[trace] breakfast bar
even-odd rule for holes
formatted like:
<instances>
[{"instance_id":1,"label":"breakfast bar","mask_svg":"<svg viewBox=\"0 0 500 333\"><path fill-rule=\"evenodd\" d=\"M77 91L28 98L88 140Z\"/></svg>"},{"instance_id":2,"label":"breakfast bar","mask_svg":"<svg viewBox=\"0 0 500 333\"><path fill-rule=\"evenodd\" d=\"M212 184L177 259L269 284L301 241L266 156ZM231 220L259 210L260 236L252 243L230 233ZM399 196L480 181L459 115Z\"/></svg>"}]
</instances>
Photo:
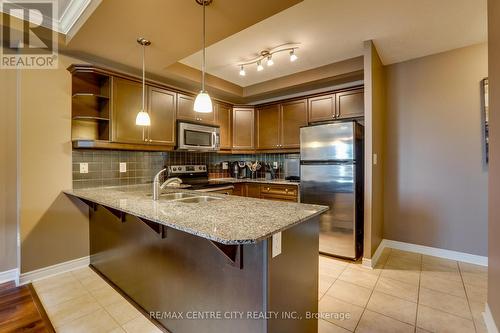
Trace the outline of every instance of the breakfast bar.
<instances>
[{"instance_id":1,"label":"breakfast bar","mask_svg":"<svg viewBox=\"0 0 500 333\"><path fill-rule=\"evenodd\" d=\"M239 332L243 333L268 332L317 332L317 320L309 317L318 311L318 262L319 216L329 208L324 206L248 198L167 188L157 201L151 199L151 187L144 185L111 187L67 190L66 194L76 197L89 205L91 266L105 277L141 307L170 332Z\"/></svg>"}]
</instances>

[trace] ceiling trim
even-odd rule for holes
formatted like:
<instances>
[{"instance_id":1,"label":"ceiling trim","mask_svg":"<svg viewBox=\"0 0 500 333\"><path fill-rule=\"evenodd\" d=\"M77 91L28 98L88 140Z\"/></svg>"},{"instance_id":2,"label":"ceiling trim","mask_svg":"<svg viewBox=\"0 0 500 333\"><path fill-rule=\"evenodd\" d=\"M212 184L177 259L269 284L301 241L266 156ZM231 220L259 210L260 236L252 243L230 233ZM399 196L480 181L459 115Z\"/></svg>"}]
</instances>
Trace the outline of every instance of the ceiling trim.
<instances>
[{"instance_id":1,"label":"ceiling trim","mask_svg":"<svg viewBox=\"0 0 500 333\"><path fill-rule=\"evenodd\" d=\"M59 18L48 17L45 15L36 14L30 17L29 22L35 24L41 20L43 22L47 20L51 22L51 26L43 25L44 27L63 34L67 34L89 6L92 3L99 3L103 0L71 0L59 19ZM15 12L5 12L3 2L0 11L4 13L24 21L23 15L19 15ZM16 9L24 10L24 7L17 4L9 2L9 5ZM54 13L58 16L57 9L54 9ZM94 4L91 7L95 9L98 6Z\"/></svg>"},{"instance_id":2,"label":"ceiling trim","mask_svg":"<svg viewBox=\"0 0 500 333\"><path fill-rule=\"evenodd\" d=\"M62 33L67 34L92 1L93 0L71 0L69 4L64 11L59 22L59 26Z\"/></svg>"}]
</instances>

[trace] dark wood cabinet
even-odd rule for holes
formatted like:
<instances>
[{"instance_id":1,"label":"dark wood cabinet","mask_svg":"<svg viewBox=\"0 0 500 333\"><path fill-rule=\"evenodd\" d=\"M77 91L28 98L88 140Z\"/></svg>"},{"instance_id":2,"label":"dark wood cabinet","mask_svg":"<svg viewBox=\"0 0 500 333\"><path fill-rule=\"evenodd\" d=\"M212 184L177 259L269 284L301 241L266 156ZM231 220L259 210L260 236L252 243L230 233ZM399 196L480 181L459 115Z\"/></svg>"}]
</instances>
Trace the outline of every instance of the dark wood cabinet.
<instances>
[{"instance_id":1,"label":"dark wood cabinet","mask_svg":"<svg viewBox=\"0 0 500 333\"><path fill-rule=\"evenodd\" d=\"M149 112L151 119L151 126L148 132L148 141L152 143L175 146L176 122L176 93L164 89L153 87L148 87L148 100Z\"/></svg>"},{"instance_id":2,"label":"dark wood cabinet","mask_svg":"<svg viewBox=\"0 0 500 333\"><path fill-rule=\"evenodd\" d=\"M300 127L307 126L308 124L307 99L294 101L281 104L281 135L280 144L282 148L300 148Z\"/></svg>"},{"instance_id":3,"label":"dark wood cabinet","mask_svg":"<svg viewBox=\"0 0 500 333\"><path fill-rule=\"evenodd\" d=\"M246 191L245 196L247 197L256 198L260 198L260 184L254 183L247 183L246 186Z\"/></svg>"},{"instance_id":4,"label":"dark wood cabinet","mask_svg":"<svg viewBox=\"0 0 500 333\"><path fill-rule=\"evenodd\" d=\"M278 104L263 107L256 110L256 128L257 132L256 137L257 138L256 147L258 149L276 149L281 147L280 142L280 130L281 124L280 117L280 105Z\"/></svg>"},{"instance_id":5,"label":"dark wood cabinet","mask_svg":"<svg viewBox=\"0 0 500 333\"><path fill-rule=\"evenodd\" d=\"M309 122L313 122L326 121L335 119L336 115L336 98L335 94L329 94L327 95L313 97L308 99L308 104Z\"/></svg>"},{"instance_id":6,"label":"dark wood cabinet","mask_svg":"<svg viewBox=\"0 0 500 333\"><path fill-rule=\"evenodd\" d=\"M217 109L216 113L217 115L217 124L220 129L220 149L224 150L228 150L232 148L232 107L221 103L216 103L215 106Z\"/></svg>"},{"instance_id":7,"label":"dark wood cabinet","mask_svg":"<svg viewBox=\"0 0 500 333\"><path fill-rule=\"evenodd\" d=\"M346 118L360 117L364 116L364 89L358 89L337 93L336 96L337 105L336 103L337 114L337 118L341 119Z\"/></svg>"},{"instance_id":8,"label":"dark wood cabinet","mask_svg":"<svg viewBox=\"0 0 500 333\"><path fill-rule=\"evenodd\" d=\"M113 79L112 99L113 103L112 122L112 141L124 143L146 143L143 139L143 129L147 130L147 127L138 126L134 123L138 112L142 109L142 85L139 83L134 81L117 78Z\"/></svg>"},{"instance_id":9,"label":"dark wood cabinet","mask_svg":"<svg viewBox=\"0 0 500 333\"><path fill-rule=\"evenodd\" d=\"M177 111L177 119L184 120L192 122L196 122L204 124L216 124L216 107L213 107L213 111L210 113L199 113L194 111L194 101L196 97L182 94L178 94L177 101L178 106Z\"/></svg>"},{"instance_id":10,"label":"dark wood cabinet","mask_svg":"<svg viewBox=\"0 0 500 333\"><path fill-rule=\"evenodd\" d=\"M242 196L246 196L245 184L243 183L235 183L234 186L233 190L232 195Z\"/></svg>"},{"instance_id":11,"label":"dark wood cabinet","mask_svg":"<svg viewBox=\"0 0 500 333\"><path fill-rule=\"evenodd\" d=\"M244 108L233 108L233 119L232 134L233 140L232 145L235 150L254 150L254 108Z\"/></svg>"},{"instance_id":12,"label":"dark wood cabinet","mask_svg":"<svg viewBox=\"0 0 500 333\"><path fill-rule=\"evenodd\" d=\"M256 114L256 123L257 139L256 148L259 150L275 150L300 148L300 127L307 126L308 122L307 105L307 100L303 99L278 104L268 105L257 109Z\"/></svg>"},{"instance_id":13,"label":"dark wood cabinet","mask_svg":"<svg viewBox=\"0 0 500 333\"><path fill-rule=\"evenodd\" d=\"M289 201L298 202L298 187L294 185L267 184L262 184L260 190L260 197L263 199L282 201Z\"/></svg>"},{"instance_id":14,"label":"dark wood cabinet","mask_svg":"<svg viewBox=\"0 0 500 333\"><path fill-rule=\"evenodd\" d=\"M364 89L360 88L361 89L356 89L338 92L333 94L312 97L308 99L308 104L309 122L318 122L338 119L342 119L360 117L364 116Z\"/></svg>"}]
</instances>

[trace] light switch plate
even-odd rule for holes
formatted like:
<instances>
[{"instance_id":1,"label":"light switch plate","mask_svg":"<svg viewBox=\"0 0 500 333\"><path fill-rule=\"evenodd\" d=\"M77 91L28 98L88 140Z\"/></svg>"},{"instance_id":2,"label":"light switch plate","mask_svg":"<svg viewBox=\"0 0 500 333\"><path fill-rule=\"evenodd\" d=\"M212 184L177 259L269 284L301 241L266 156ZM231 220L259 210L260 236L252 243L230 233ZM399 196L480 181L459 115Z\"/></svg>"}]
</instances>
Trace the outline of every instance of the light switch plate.
<instances>
[{"instance_id":1,"label":"light switch plate","mask_svg":"<svg viewBox=\"0 0 500 333\"><path fill-rule=\"evenodd\" d=\"M279 233L273 234L272 239L272 256L273 258L281 254L282 250L282 232L277 232Z\"/></svg>"},{"instance_id":2,"label":"light switch plate","mask_svg":"<svg viewBox=\"0 0 500 333\"><path fill-rule=\"evenodd\" d=\"M88 163L80 163L79 165L80 169L80 173L83 174L85 174L89 172L88 169Z\"/></svg>"},{"instance_id":3,"label":"light switch plate","mask_svg":"<svg viewBox=\"0 0 500 333\"><path fill-rule=\"evenodd\" d=\"M124 173L127 172L127 167L125 162L120 162L119 165L119 169L120 173Z\"/></svg>"},{"instance_id":4,"label":"light switch plate","mask_svg":"<svg viewBox=\"0 0 500 333\"><path fill-rule=\"evenodd\" d=\"M378 157L377 154L373 154L373 165L377 165L378 161Z\"/></svg>"},{"instance_id":5,"label":"light switch plate","mask_svg":"<svg viewBox=\"0 0 500 333\"><path fill-rule=\"evenodd\" d=\"M223 170L227 170L228 168L228 162L222 162L222 168Z\"/></svg>"}]
</instances>

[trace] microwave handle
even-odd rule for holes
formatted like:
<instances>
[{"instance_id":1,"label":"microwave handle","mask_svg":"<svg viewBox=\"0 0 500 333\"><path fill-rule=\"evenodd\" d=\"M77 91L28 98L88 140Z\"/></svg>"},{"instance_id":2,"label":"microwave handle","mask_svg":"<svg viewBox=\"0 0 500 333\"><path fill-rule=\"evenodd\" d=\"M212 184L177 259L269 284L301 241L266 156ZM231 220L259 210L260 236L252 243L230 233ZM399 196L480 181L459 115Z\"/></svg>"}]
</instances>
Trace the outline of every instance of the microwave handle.
<instances>
[{"instance_id":1,"label":"microwave handle","mask_svg":"<svg viewBox=\"0 0 500 333\"><path fill-rule=\"evenodd\" d=\"M218 149L220 146L220 135L215 132L212 132L213 141L214 145L214 148Z\"/></svg>"}]
</instances>

